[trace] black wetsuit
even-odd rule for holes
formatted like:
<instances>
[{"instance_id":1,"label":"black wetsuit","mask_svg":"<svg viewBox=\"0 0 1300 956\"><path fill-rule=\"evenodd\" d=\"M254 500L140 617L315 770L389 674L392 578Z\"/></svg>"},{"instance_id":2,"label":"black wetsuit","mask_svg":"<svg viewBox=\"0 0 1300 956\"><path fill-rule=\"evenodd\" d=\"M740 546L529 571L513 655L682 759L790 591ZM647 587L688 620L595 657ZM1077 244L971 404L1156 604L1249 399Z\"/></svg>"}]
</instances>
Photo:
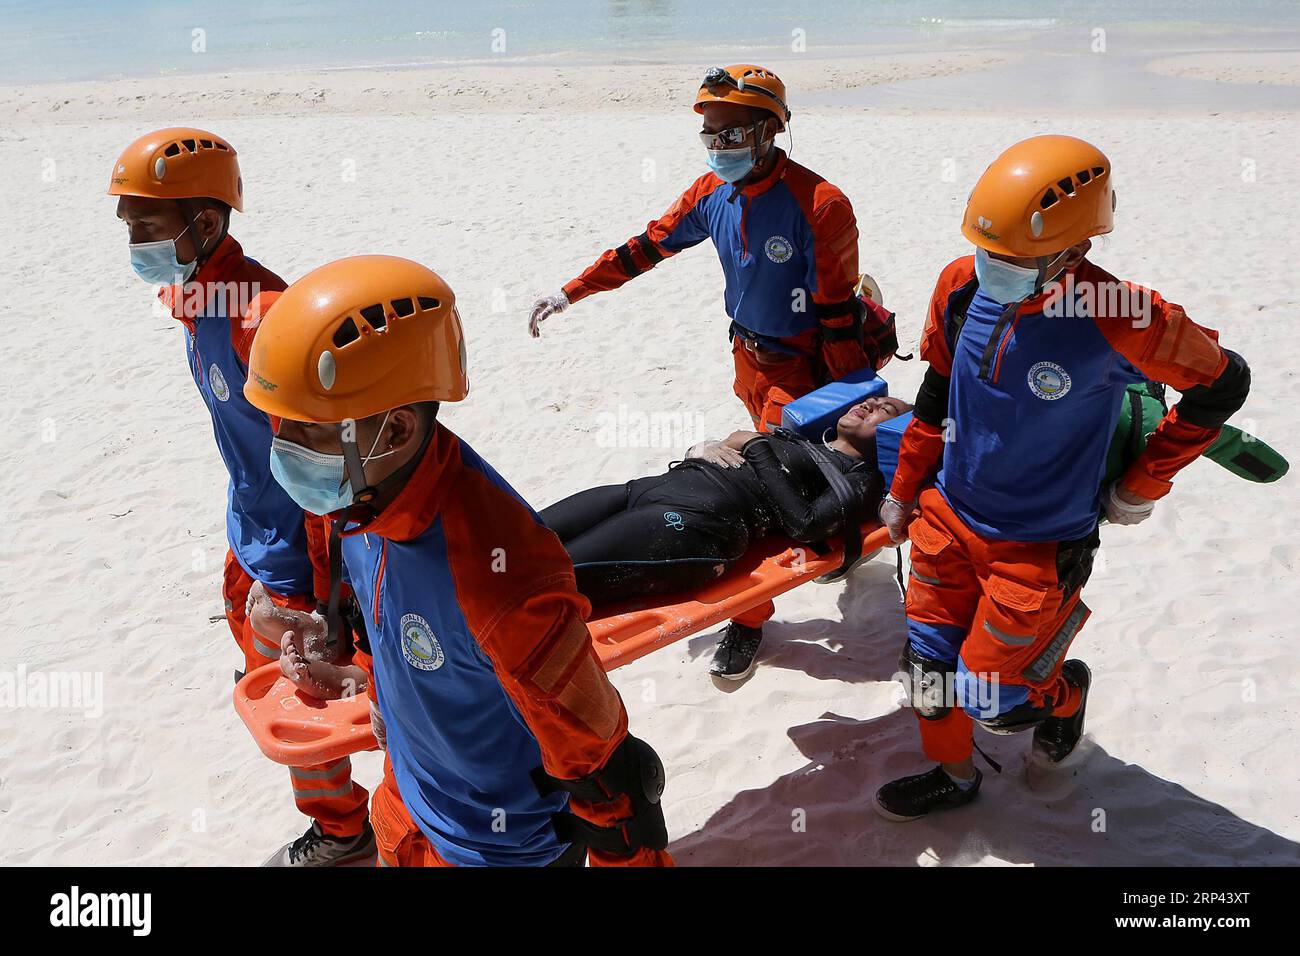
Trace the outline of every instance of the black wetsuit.
<instances>
[{"instance_id":1,"label":"black wetsuit","mask_svg":"<svg viewBox=\"0 0 1300 956\"><path fill-rule=\"evenodd\" d=\"M674 465L664 474L579 492L543 510L540 517L558 534L574 562L579 590L597 605L630 598L665 594L699 586L722 574L754 542L776 529L801 542L818 542L840 532L846 514L840 496L831 490L808 440L784 434L754 438L743 447L744 465L729 469L694 458ZM872 456L862 461L818 445L823 458L845 476L852 495L871 505L883 494L883 480Z\"/></svg>"}]
</instances>

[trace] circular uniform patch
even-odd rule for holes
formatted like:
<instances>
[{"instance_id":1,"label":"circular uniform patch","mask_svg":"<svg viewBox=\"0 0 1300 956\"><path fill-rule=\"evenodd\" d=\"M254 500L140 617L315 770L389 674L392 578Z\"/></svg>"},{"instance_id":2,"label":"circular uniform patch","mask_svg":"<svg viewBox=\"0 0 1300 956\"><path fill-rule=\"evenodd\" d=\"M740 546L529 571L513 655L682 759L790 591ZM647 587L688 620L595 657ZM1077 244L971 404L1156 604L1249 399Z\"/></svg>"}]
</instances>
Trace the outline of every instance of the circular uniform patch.
<instances>
[{"instance_id":1,"label":"circular uniform patch","mask_svg":"<svg viewBox=\"0 0 1300 956\"><path fill-rule=\"evenodd\" d=\"M765 244L765 253L771 262L780 264L789 260L793 254L793 247L789 240L782 236L777 235L769 238Z\"/></svg>"},{"instance_id":2,"label":"circular uniform patch","mask_svg":"<svg viewBox=\"0 0 1300 956\"><path fill-rule=\"evenodd\" d=\"M1071 388L1072 380L1068 373L1060 366L1052 362L1045 361L1034 364L1029 370L1027 378L1030 389L1038 398L1049 401L1054 401L1065 396Z\"/></svg>"},{"instance_id":3,"label":"circular uniform patch","mask_svg":"<svg viewBox=\"0 0 1300 956\"><path fill-rule=\"evenodd\" d=\"M435 670L444 664L445 657L440 645L427 622L421 616L414 614L406 614L400 620L402 652L406 660L411 666L424 671Z\"/></svg>"},{"instance_id":4,"label":"circular uniform patch","mask_svg":"<svg viewBox=\"0 0 1300 956\"><path fill-rule=\"evenodd\" d=\"M209 379L212 391L215 397L220 401L225 402L229 400L230 394L229 386L217 364L213 363L209 370Z\"/></svg>"}]
</instances>

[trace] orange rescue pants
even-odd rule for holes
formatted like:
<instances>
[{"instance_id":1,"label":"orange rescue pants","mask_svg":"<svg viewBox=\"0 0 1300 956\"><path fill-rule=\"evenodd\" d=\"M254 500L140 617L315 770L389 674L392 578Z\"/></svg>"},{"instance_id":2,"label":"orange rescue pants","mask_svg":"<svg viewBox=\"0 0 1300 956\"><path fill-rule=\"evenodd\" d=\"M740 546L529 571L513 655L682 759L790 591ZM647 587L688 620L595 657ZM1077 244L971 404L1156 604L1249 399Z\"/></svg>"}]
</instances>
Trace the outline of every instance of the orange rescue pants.
<instances>
[{"instance_id":1,"label":"orange rescue pants","mask_svg":"<svg viewBox=\"0 0 1300 956\"><path fill-rule=\"evenodd\" d=\"M1080 599L1081 581L1067 593L1058 579L1058 556L1061 546L1058 542L1017 542L981 538L962 521L935 488L929 488L920 494L920 513L910 526L912 568L906 594L906 613L910 646L928 657L966 671L967 688L972 677L1008 692L1005 699L1016 699L1057 716L1073 715L1080 704L1080 691L1061 677L1061 667L1070 645L1090 614ZM918 717L924 752L932 761L957 764L973 755L973 721L969 709L954 705L940 719Z\"/></svg>"},{"instance_id":2,"label":"orange rescue pants","mask_svg":"<svg viewBox=\"0 0 1300 956\"><path fill-rule=\"evenodd\" d=\"M371 802L371 822L375 833L377 850L377 865L381 867L440 867L452 865L440 856L410 816L400 796L389 759L385 757L383 778L375 790Z\"/></svg>"},{"instance_id":3,"label":"orange rescue pants","mask_svg":"<svg viewBox=\"0 0 1300 956\"><path fill-rule=\"evenodd\" d=\"M334 836L355 836L363 831L367 815L368 791L351 780L351 758L344 757L328 764L289 768L294 799L299 811L317 822L324 833ZM246 615L247 596L254 581L229 551L224 568L223 594L227 621L236 641L244 655L245 673L278 659L281 653L278 641L255 633ZM304 596L281 596L267 589L267 595L272 601L283 606L310 612L316 608L315 599Z\"/></svg>"},{"instance_id":4,"label":"orange rescue pants","mask_svg":"<svg viewBox=\"0 0 1300 956\"><path fill-rule=\"evenodd\" d=\"M748 411L757 431L771 431L781 424L782 409L785 405L826 383L818 362L807 354L786 354L758 347L742 336L736 335L731 342L735 369L734 391ZM805 344L801 338L791 342L796 346ZM810 344L812 339L810 334L806 339Z\"/></svg>"}]
</instances>

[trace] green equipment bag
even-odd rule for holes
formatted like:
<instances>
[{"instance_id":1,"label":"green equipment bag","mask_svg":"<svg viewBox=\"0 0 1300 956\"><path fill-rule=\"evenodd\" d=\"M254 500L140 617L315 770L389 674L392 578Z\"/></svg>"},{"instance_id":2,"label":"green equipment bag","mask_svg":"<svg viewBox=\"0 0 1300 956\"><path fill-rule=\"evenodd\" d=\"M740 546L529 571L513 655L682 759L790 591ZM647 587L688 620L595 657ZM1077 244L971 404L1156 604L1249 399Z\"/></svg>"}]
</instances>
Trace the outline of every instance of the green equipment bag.
<instances>
[{"instance_id":1,"label":"green equipment bag","mask_svg":"<svg viewBox=\"0 0 1300 956\"><path fill-rule=\"evenodd\" d=\"M1167 410L1163 386L1148 382L1128 385L1125 395L1125 404L1109 449L1103 487L1107 487L1121 476L1144 449L1149 435L1156 429ZM1231 425L1224 425L1218 438L1201 454L1237 476L1253 482L1264 483L1276 481L1287 473L1289 464L1285 457L1263 441Z\"/></svg>"}]
</instances>

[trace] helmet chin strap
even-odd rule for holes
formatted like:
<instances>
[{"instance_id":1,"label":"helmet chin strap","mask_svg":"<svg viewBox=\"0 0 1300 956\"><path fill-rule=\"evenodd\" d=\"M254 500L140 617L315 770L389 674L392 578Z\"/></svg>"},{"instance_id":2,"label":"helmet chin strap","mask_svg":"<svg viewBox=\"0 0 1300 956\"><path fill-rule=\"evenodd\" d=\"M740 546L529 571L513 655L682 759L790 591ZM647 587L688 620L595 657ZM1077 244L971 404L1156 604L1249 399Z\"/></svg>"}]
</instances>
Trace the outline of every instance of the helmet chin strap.
<instances>
[{"instance_id":1,"label":"helmet chin strap","mask_svg":"<svg viewBox=\"0 0 1300 956\"><path fill-rule=\"evenodd\" d=\"M1068 254L1070 250L1066 249L1053 258L1045 256L1041 256L1037 258L1038 270L1038 278L1033 295L1037 295L1049 281L1053 281L1062 273L1058 272L1048 280L1047 274L1048 270Z\"/></svg>"},{"instance_id":2,"label":"helmet chin strap","mask_svg":"<svg viewBox=\"0 0 1300 956\"><path fill-rule=\"evenodd\" d=\"M345 440L341 443L348 482L353 489L353 504L367 505L374 499L377 493L376 486L369 484L364 471L364 461L355 440Z\"/></svg>"},{"instance_id":3,"label":"helmet chin strap","mask_svg":"<svg viewBox=\"0 0 1300 956\"><path fill-rule=\"evenodd\" d=\"M326 647L331 656L336 653L342 634L342 620L339 612L342 581L342 560L341 537L358 505L367 510L377 495L379 486L396 476L391 475L374 486L366 481L364 461L354 438L347 437L349 427L340 423L340 439L348 483L354 489L352 501L336 518L331 528L328 548L330 583L326 610L327 632ZM381 423L366 459L372 457L389 416L391 409Z\"/></svg>"},{"instance_id":4,"label":"helmet chin strap","mask_svg":"<svg viewBox=\"0 0 1300 956\"><path fill-rule=\"evenodd\" d=\"M753 122L751 126L751 134L754 140L754 145L750 147L753 166L750 172L741 182L751 182L755 173L769 158L773 153L776 147L775 136L765 141L760 140L761 127L768 121L764 118ZM764 141L768 147L763 150ZM740 183L736 183L738 190L740 187ZM762 156L758 155L762 149Z\"/></svg>"},{"instance_id":5,"label":"helmet chin strap","mask_svg":"<svg viewBox=\"0 0 1300 956\"><path fill-rule=\"evenodd\" d=\"M772 155L775 148L775 136L767 140L767 148L761 157L758 155L763 143L759 138L761 134L761 127L767 122L766 118L754 122L752 127L755 144L753 148L754 161L755 167L766 161Z\"/></svg>"},{"instance_id":6,"label":"helmet chin strap","mask_svg":"<svg viewBox=\"0 0 1300 956\"><path fill-rule=\"evenodd\" d=\"M329 540L330 587L326 611L327 629L327 646L332 654L341 639L341 617L339 612L342 580L342 560L341 537L358 505L369 515L359 524L362 528L377 517L372 504L382 488L405 482L417 464L421 461L437 427L436 422L429 428L416 453L411 459L385 478L373 484L368 483L364 471L364 462L376 457L374 452L391 411L389 409L379 427L369 453L363 459L354 438L347 438L345 426L340 425L341 443L347 479L354 492L352 501L333 522Z\"/></svg>"}]
</instances>

